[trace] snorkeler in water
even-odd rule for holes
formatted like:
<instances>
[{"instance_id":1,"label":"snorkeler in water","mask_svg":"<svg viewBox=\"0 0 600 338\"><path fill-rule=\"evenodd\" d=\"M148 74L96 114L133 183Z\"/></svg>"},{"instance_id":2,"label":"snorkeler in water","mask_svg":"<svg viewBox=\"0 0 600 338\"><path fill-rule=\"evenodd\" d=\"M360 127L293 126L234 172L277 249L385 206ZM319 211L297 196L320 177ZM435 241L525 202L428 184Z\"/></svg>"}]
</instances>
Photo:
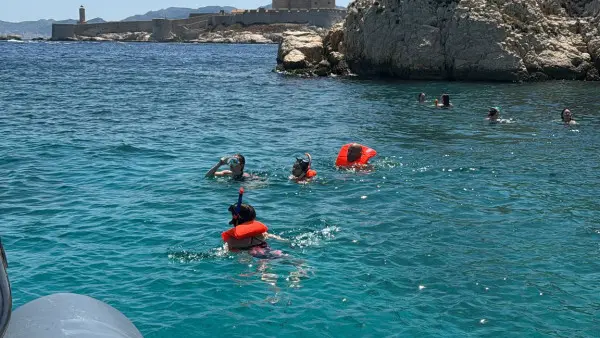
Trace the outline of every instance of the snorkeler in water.
<instances>
[{"instance_id":1,"label":"snorkeler in water","mask_svg":"<svg viewBox=\"0 0 600 338\"><path fill-rule=\"evenodd\" d=\"M240 189L238 203L230 206L228 210L231 212L232 218L229 224L234 226L221 234L223 240L227 245L228 251L246 251L253 256L259 258L277 258L284 255L278 250L271 250L266 240L270 238L282 241L287 241L283 238L269 233L266 225L256 220L256 211L251 205L242 203L242 198L244 190Z\"/></svg>"},{"instance_id":2,"label":"snorkeler in water","mask_svg":"<svg viewBox=\"0 0 600 338\"><path fill-rule=\"evenodd\" d=\"M311 168L312 162L312 158L310 154L306 152L307 159L297 158L292 168L292 174L289 179L299 182L303 182L309 180L317 175L317 172Z\"/></svg>"},{"instance_id":3,"label":"snorkeler in water","mask_svg":"<svg viewBox=\"0 0 600 338\"><path fill-rule=\"evenodd\" d=\"M373 149L357 143L353 143L351 144L346 144L341 148L335 163L336 167L341 168L350 168L363 167L368 165L368 161L373 157L377 155L377 152Z\"/></svg>"},{"instance_id":4,"label":"snorkeler in water","mask_svg":"<svg viewBox=\"0 0 600 338\"><path fill-rule=\"evenodd\" d=\"M238 153L238 154L231 156L222 157L217 164L206 173L205 177L222 177L229 176L233 179L237 180L241 180L252 177L248 173L244 173L245 163L245 157ZM225 164L229 165L229 170L217 171L221 166L225 165Z\"/></svg>"}]
</instances>

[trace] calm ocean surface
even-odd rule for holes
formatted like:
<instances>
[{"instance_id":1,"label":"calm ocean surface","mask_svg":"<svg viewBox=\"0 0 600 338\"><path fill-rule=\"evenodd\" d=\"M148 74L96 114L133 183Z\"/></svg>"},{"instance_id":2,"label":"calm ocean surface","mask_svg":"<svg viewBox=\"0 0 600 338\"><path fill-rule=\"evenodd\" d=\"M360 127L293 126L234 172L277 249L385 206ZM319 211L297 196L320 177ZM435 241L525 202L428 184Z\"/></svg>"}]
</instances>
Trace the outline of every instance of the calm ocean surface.
<instances>
[{"instance_id":1,"label":"calm ocean surface","mask_svg":"<svg viewBox=\"0 0 600 338\"><path fill-rule=\"evenodd\" d=\"M0 234L7 250L15 307L55 291L87 294L110 304L128 316L146 337L252 336L256 337L513 336L600 337L600 104L598 83L488 84L362 81L346 79L296 79L272 73L278 46L85 43L0 43ZM227 207L236 201L239 183L202 177L220 156L239 152L246 156L248 169L263 180L243 183L245 199L275 234L291 239L291 243L270 243L290 256L271 261L222 252L220 236L230 218ZM355 140L378 150L373 173L338 172L332 167L339 147ZM318 180L304 187L287 181L294 158L306 152L313 154ZM456 108L446 111L415 103L420 90L431 98L448 91ZM483 120L489 106L500 106L512 124L491 125ZM566 129L560 122L560 110L568 105L580 125Z\"/></svg>"}]
</instances>

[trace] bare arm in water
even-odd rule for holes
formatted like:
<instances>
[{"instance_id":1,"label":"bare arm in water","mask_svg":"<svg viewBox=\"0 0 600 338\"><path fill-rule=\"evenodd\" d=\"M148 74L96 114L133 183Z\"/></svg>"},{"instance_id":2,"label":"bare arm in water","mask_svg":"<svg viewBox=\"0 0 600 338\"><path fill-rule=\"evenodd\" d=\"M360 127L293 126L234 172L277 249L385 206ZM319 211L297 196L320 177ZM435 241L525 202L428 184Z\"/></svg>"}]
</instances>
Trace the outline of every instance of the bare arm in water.
<instances>
[{"instance_id":1,"label":"bare arm in water","mask_svg":"<svg viewBox=\"0 0 600 338\"><path fill-rule=\"evenodd\" d=\"M205 177L212 177L214 176L219 177L231 175L231 171L230 170L226 170L218 172L217 170L223 165L226 163L227 159L226 157L222 157L216 165L211 168L205 175Z\"/></svg>"},{"instance_id":2,"label":"bare arm in water","mask_svg":"<svg viewBox=\"0 0 600 338\"><path fill-rule=\"evenodd\" d=\"M288 242L291 240L283 238L277 235L272 234L268 233L265 233L265 237L267 238L271 238L277 240L287 242Z\"/></svg>"}]
</instances>

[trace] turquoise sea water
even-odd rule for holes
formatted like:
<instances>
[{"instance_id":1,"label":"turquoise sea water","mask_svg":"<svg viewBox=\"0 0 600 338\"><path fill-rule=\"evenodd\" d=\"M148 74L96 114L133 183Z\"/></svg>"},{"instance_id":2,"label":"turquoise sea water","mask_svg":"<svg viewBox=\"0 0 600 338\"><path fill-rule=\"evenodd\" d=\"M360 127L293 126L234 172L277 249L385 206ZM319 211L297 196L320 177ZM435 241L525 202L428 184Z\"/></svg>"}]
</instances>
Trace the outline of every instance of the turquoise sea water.
<instances>
[{"instance_id":1,"label":"turquoise sea water","mask_svg":"<svg viewBox=\"0 0 600 338\"><path fill-rule=\"evenodd\" d=\"M527 336L600 337L600 177L600 104L598 83L487 84L363 81L348 79L295 79L273 74L277 46L84 43L0 43L0 234L7 250L15 307L46 294L65 291L86 294L111 304L128 316L146 337L199 337L231 335L260 337ZM237 152L245 154L248 169L263 180L243 183L246 198L273 233L291 239L291 243L270 243L290 256L270 261L221 251L220 232L228 228L228 205L236 201L239 183L202 177L220 156ZM377 149L374 173L337 172L332 165L340 146L355 140ZM294 158L306 152L313 154L318 180L304 187L287 181ZM456 108L446 111L415 103L421 90L432 97L448 91ZM499 106L514 123L491 125L484 120L489 105ZM566 129L559 121L562 107L569 106L580 125Z\"/></svg>"}]
</instances>

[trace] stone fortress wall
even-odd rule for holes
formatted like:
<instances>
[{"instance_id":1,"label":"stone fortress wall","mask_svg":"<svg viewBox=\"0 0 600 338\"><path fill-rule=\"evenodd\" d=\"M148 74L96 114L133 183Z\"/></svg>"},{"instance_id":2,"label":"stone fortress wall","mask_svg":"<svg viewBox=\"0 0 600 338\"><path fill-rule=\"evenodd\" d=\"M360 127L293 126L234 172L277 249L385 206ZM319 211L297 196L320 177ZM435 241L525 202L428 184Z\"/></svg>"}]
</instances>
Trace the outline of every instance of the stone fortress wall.
<instances>
[{"instance_id":1,"label":"stone fortress wall","mask_svg":"<svg viewBox=\"0 0 600 338\"><path fill-rule=\"evenodd\" d=\"M276 10L287 9L319 9L336 8L335 0L273 0L272 4L272 8Z\"/></svg>"},{"instance_id":2,"label":"stone fortress wall","mask_svg":"<svg viewBox=\"0 0 600 338\"><path fill-rule=\"evenodd\" d=\"M66 40L76 38L76 36L97 36L101 34L114 33L142 32L151 33L155 41L163 41L171 39L175 36L185 37L186 33L201 29L208 29L222 25L227 26L238 24L243 25L289 23L306 24L319 27L328 28L345 18L346 10L332 8L312 9L267 10L263 9L245 11L236 13L204 14L192 14L189 18L176 20L162 19L154 19L150 21L116 22L112 22L93 24L53 24L52 35L52 40ZM335 4L335 0L311 0L313 4L330 2ZM299 0L285 0L289 2L299 2Z\"/></svg>"},{"instance_id":3,"label":"stone fortress wall","mask_svg":"<svg viewBox=\"0 0 600 338\"><path fill-rule=\"evenodd\" d=\"M240 24L244 25L261 24L291 23L308 24L313 26L329 28L334 24L344 19L346 15L346 11L337 9L303 9L293 10L249 10L242 13L238 13L231 15L224 15L212 16L210 25L214 26Z\"/></svg>"}]
</instances>

